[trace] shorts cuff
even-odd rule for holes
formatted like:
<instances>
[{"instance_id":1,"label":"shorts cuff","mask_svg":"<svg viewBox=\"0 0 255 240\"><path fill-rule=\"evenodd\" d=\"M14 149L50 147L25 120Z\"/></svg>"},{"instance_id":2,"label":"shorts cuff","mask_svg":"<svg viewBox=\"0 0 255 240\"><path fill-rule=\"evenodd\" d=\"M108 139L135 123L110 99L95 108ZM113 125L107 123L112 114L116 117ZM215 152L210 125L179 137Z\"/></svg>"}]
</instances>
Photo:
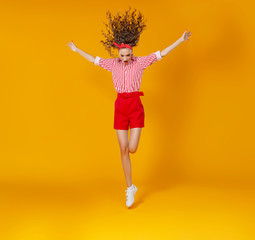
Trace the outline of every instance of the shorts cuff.
<instances>
[{"instance_id":1,"label":"shorts cuff","mask_svg":"<svg viewBox=\"0 0 255 240\"><path fill-rule=\"evenodd\" d=\"M144 128L144 124L142 123L139 124L130 126L130 130L132 128Z\"/></svg>"}]
</instances>

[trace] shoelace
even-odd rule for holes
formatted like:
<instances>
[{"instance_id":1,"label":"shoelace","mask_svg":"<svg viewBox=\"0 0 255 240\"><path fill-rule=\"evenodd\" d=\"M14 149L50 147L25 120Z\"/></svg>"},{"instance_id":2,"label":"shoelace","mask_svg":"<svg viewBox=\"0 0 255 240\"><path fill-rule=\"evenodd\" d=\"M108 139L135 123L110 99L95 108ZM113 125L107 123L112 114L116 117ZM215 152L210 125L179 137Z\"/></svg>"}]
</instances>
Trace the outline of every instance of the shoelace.
<instances>
[{"instance_id":1,"label":"shoelace","mask_svg":"<svg viewBox=\"0 0 255 240\"><path fill-rule=\"evenodd\" d=\"M133 190L134 189L129 189L125 190L126 192L126 194L127 198L128 198Z\"/></svg>"}]
</instances>

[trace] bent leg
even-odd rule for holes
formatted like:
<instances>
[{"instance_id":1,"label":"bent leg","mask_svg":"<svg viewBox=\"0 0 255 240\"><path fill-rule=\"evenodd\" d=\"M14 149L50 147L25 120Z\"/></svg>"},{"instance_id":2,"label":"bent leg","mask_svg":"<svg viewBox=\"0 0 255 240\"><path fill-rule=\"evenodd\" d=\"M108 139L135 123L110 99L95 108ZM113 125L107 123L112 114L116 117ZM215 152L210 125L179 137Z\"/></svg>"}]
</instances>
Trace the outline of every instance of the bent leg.
<instances>
[{"instance_id":1,"label":"bent leg","mask_svg":"<svg viewBox=\"0 0 255 240\"><path fill-rule=\"evenodd\" d=\"M132 128L131 130L130 128L130 132L129 147L129 152L131 153L135 153L138 147L140 137L142 129L143 128Z\"/></svg>"},{"instance_id":2,"label":"bent leg","mask_svg":"<svg viewBox=\"0 0 255 240\"><path fill-rule=\"evenodd\" d=\"M116 130L120 149L122 164L122 165L124 172L127 185L129 188L132 184L131 173L131 164L129 154L129 150L128 145L129 147L128 138L128 130Z\"/></svg>"}]
</instances>

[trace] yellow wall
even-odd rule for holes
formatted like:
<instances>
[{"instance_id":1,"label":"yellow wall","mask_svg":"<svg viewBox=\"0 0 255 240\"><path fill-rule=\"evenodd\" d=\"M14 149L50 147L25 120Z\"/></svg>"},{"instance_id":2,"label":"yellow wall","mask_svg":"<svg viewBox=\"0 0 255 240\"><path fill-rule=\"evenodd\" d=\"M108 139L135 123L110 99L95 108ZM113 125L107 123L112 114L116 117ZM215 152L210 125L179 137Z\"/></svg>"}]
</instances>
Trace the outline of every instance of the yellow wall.
<instances>
[{"instance_id":1,"label":"yellow wall","mask_svg":"<svg viewBox=\"0 0 255 240\"><path fill-rule=\"evenodd\" d=\"M125 184L116 133L113 127L114 104L116 93L112 82L111 73L91 63L70 49L66 44L72 40L81 49L94 56L110 57L100 42L107 10L124 12L129 6L141 10L147 19L147 29L141 36L139 44L134 50L134 55L143 56L165 48L181 37L186 28L192 32L191 40L183 43L161 61L154 64L145 70L140 90L146 95L141 97L145 110L145 124L137 153L131 156L133 173L133 180L149 182L195 181L221 183L240 183L251 184L255 183L254 124L254 20L252 6L249 1L169 1L165 0L153 1L125 1L127 2L111 1L16 1L1 3L1 37L0 52L1 83L0 92L1 120L0 156L1 160L0 182L34 182L65 183L109 179L120 181Z\"/></svg>"}]
</instances>

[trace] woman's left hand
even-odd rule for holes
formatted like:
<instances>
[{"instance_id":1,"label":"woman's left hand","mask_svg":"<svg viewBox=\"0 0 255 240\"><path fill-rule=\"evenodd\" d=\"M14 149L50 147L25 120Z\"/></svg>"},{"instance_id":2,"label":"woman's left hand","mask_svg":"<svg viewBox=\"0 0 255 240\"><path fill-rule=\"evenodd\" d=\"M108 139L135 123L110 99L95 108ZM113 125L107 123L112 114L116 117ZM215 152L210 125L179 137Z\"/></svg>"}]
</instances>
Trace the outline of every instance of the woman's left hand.
<instances>
[{"instance_id":1,"label":"woman's left hand","mask_svg":"<svg viewBox=\"0 0 255 240\"><path fill-rule=\"evenodd\" d=\"M187 30L185 30L185 31L182 36L183 37L181 37L183 41L190 40L187 38L191 36L191 32L189 31L188 33Z\"/></svg>"}]
</instances>

